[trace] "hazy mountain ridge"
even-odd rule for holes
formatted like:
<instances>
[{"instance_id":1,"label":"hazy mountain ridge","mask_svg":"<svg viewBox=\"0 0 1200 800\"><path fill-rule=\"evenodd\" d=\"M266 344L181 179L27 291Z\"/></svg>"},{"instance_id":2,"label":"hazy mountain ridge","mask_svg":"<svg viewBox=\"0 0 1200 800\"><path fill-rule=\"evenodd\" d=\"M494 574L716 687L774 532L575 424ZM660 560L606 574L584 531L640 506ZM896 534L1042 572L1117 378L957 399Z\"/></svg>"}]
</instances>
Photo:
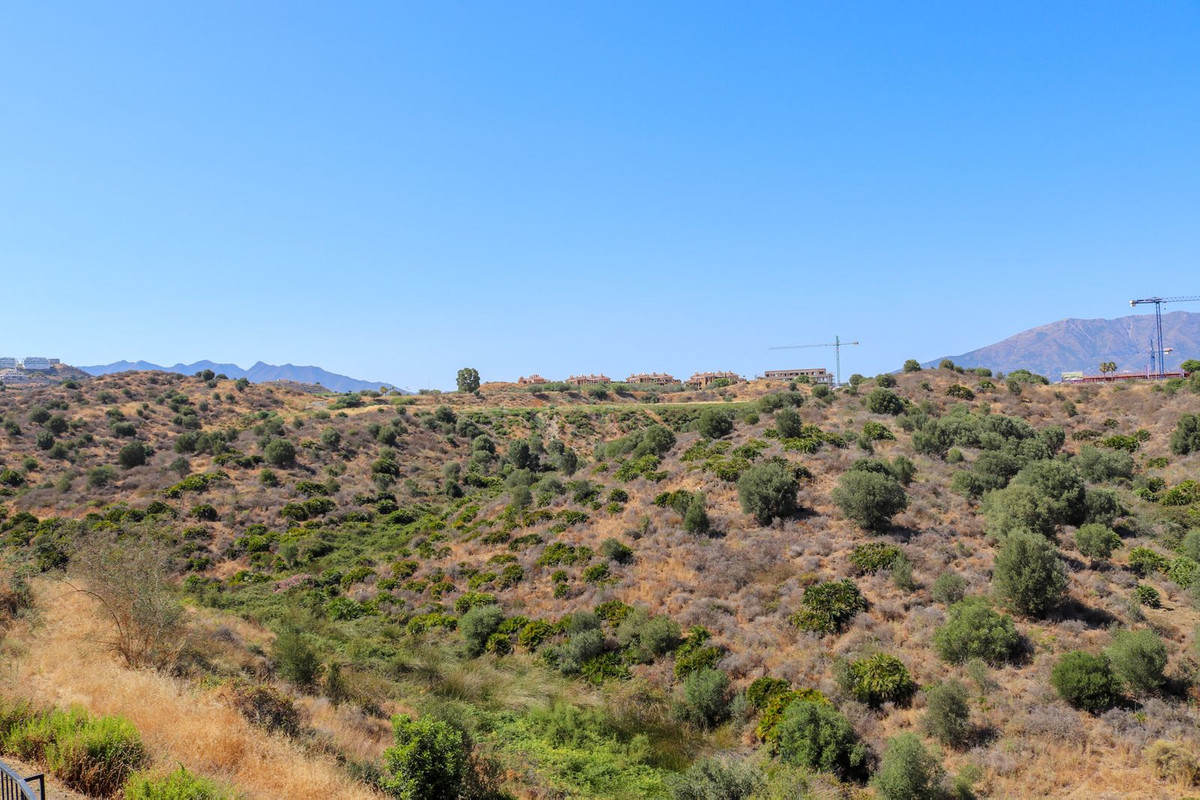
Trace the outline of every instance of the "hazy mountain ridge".
<instances>
[{"instance_id":1,"label":"hazy mountain ridge","mask_svg":"<svg viewBox=\"0 0 1200 800\"><path fill-rule=\"evenodd\" d=\"M293 364L273 365L259 361L247 370L235 364L203 360L187 364L180 363L167 367L141 360L132 362L123 360L104 365L84 366L77 368L93 376L98 376L129 371L159 371L191 375L205 369L210 369L219 374L224 374L233 379L245 377L252 382L289 381L308 384L318 384L333 391L341 392L358 391L383 387L394 388L392 384L382 381L362 380L331 372L319 367Z\"/></svg>"},{"instance_id":2,"label":"hazy mountain ridge","mask_svg":"<svg viewBox=\"0 0 1200 800\"><path fill-rule=\"evenodd\" d=\"M1097 373L1100 362L1113 360L1121 371L1145 371L1149 363L1150 340L1154 333L1154 314L1143 314L1111 319L1066 319L1029 329L993 344L958 355L943 356L965 367L983 366L1006 372L1025 367L1056 381L1063 372L1078 371ZM1183 361L1200 356L1200 314L1182 311L1163 314L1164 346L1174 350L1166 355L1167 369L1177 369ZM925 366L937 366L942 358L926 361Z\"/></svg>"}]
</instances>

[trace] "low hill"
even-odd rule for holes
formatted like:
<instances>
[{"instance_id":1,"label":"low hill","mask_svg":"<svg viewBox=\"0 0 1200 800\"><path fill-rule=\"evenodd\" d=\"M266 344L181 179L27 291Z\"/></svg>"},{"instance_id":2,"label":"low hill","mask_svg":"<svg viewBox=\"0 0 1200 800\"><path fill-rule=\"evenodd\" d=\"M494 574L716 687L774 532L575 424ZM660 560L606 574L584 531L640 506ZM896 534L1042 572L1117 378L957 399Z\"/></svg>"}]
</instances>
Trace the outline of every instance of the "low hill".
<instances>
[{"instance_id":1,"label":"low hill","mask_svg":"<svg viewBox=\"0 0 1200 800\"><path fill-rule=\"evenodd\" d=\"M754 382L712 391L548 391L486 386L480 394L315 396L282 384L248 384L158 372L115 373L77 384L0 393L0 625L5 630L0 696L124 716L141 732L156 769L188 768L246 796L379 797L394 791L407 756L394 750L391 723L438 747L438 763L465 764L443 797L672 797L681 781L697 796L713 796L712 780L761 786L755 797L873 796L869 775L888 771L895 736L914 734L970 797L1175 797L1188 794L1200 755L1200 619L1199 438L1193 419L1200 381L1095 386L1011 384L949 370L924 370L841 388ZM823 755L805 760L818 717ZM0 713L0 743L21 710ZM435 796L429 785L416 783L409 796Z\"/></svg>"},{"instance_id":2,"label":"low hill","mask_svg":"<svg viewBox=\"0 0 1200 800\"><path fill-rule=\"evenodd\" d=\"M258 362L248 369L229 363L221 363L204 360L188 364L178 363L173 366L166 367L144 361L119 361L108 364L78 367L83 371L94 376L133 371L149 371L170 372L189 375L208 369L233 379L244 377L252 382L288 381L300 384L316 384L335 392L348 392L395 387L387 382L362 380L331 372L315 366L275 365Z\"/></svg>"},{"instance_id":3,"label":"low hill","mask_svg":"<svg viewBox=\"0 0 1200 800\"><path fill-rule=\"evenodd\" d=\"M967 367L985 367L1004 372L1025 368L1056 381L1063 372L1081 371L1095 374L1101 362L1114 361L1121 371L1145 371L1148 365L1151 338L1154 334L1154 315L1133 315L1116 319L1067 319L1023 331L1000 342L957 355L948 356L954 363ZM1174 371L1185 360L1200 357L1200 314L1180 311L1163 314L1164 345L1174 351L1167 354L1166 367ZM925 366L936 366L942 359L926 362Z\"/></svg>"}]
</instances>

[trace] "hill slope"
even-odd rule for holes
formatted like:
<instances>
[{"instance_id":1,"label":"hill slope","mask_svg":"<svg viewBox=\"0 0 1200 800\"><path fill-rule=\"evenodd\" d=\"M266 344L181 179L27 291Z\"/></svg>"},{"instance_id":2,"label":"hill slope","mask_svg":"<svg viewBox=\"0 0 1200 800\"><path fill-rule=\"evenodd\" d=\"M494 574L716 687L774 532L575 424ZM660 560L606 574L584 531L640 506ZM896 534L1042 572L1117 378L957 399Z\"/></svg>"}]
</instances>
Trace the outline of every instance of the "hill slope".
<instances>
[{"instance_id":1,"label":"hill slope","mask_svg":"<svg viewBox=\"0 0 1200 800\"><path fill-rule=\"evenodd\" d=\"M1024 331L997 343L948 358L964 367L985 367L1006 372L1026 368L1056 381L1063 372L1076 371L1095 373L1102 361L1115 361L1121 371L1142 371L1146 369L1154 325L1154 315L1134 315L1115 319L1066 319ZM1175 350L1166 356L1167 369L1176 369L1186 359L1200 357L1200 314L1180 311L1163 314L1164 345ZM925 366L936 366L942 359L928 361Z\"/></svg>"},{"instance_id":2,"label":"hill slope","mask_svg":"<svg viewBox=\"0 0 1200 800\"><path fill-rule=\"evenodd\" d=\"M234 379L245 377L252 382L287 381L304 384L318 384L334 392L350 392L377 389L381 387L394 388L392 384L380 381L361 380L328 371L316 366L272 365L259 361L247 370L233 363L221 363L204 360L188 364L177 363L169 368L141 360L134 362L123 360L104 365L84 366L78 368L93 376L98 376L131 371L149 371L170 372L188 375L207 369Z\"/></svg>"}]
</instances>

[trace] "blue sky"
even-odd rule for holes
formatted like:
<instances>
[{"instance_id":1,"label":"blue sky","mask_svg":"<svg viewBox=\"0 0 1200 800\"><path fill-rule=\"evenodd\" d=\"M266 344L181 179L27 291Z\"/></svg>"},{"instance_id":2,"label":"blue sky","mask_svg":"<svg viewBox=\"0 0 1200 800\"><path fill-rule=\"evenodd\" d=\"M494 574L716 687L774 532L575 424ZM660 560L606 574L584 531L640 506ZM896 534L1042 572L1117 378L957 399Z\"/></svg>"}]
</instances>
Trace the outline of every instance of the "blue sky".
<instances>
[{"instance_id":1,"label":"blue sky","mask_svg":"<svg viewBox=\"0 0 1200 800\"><path fill-rule=\"evenodd\" d=\"M843 371L872 373L985 345L1026 328L1067 317L1121 317L1133 296L1200 293L1200 6L1195 3L712 3L698 2L322 3L0 3L0 260L6 293L0 352L57 356L80 365L118 360L304 363L406 386L450 386L459 366L477 366L485 380L585 372L737 370L833 363L832 352L770 353L770 345L859 339L863 346L844 352Z\"/></svg>"}]
</instances>

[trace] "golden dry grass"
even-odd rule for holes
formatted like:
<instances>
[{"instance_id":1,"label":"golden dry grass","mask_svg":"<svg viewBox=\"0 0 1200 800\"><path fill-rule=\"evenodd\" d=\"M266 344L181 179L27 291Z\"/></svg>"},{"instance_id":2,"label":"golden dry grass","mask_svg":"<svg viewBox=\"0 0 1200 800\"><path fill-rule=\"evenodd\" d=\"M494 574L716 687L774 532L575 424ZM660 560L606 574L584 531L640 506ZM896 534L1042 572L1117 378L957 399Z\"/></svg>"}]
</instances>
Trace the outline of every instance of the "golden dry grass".
<instances>
[{"instance_id":1,"label":"golden dry grass","mask_svg":"<svg viewBox=\"0 0 1200 800\"><path fill-rule=\"evenodd\" d=\"M40 616L36 627L25 623L9 632L20 644L5 648L3 692L39 703L63 706L78 704L96 714L123 714L141 733L155 762L168 768L180 763L195 772L222 781L253 798L370 798L380 796L350 779L330 757L310 753L297 744L253 727L233 709L218 701L216 693L149 670L132 670L121 667L108 652L96 645L105 635L89 598L60 584L42 582L36 587ZM378 748L361 743L356 749L366 755L375 754ZM317 717L324 728L332 728L328 712ZM363 737L375 741L373 731Z\"/></svg>"}]
</instances>

